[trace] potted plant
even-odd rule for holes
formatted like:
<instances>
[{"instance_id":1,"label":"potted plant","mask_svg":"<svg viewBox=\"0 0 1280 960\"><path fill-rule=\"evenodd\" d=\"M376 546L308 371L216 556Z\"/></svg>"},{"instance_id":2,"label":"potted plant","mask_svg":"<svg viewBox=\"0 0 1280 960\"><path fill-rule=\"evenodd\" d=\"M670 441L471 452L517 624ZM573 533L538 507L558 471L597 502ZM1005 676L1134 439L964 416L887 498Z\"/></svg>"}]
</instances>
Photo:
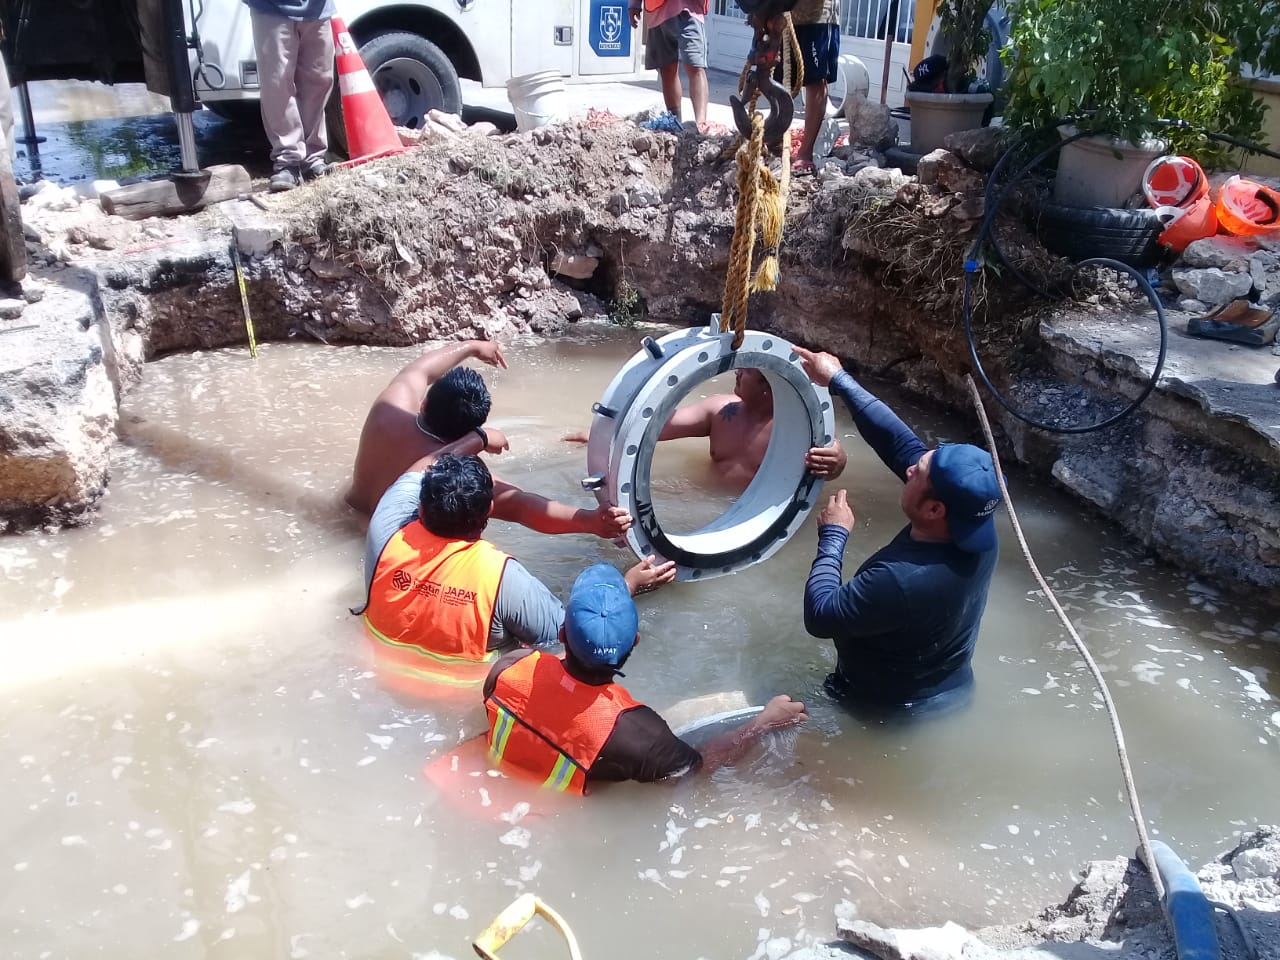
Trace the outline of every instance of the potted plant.
<instances>
[{"instance_id":1,"label":"potted plant","mask_svg":"<svg viewBox=\"0 0 1280 960\"><path fill-rule=\"evenodd\" d=\"M1006 125L1040 130L1071 117L1076 127L1059 127L1065 137L1077 131L1096 134L1063 147L1059 159L1054 198L1059 203L1077 206L1122 207L1140 187L1141 177L1150 160L1167 149L1193 154L1206 166L1223 159L1223 149L1207 141L1199 131L1206 129L1256 141L1261 135L1263 110L1252 92L1238 81L1245 63L1271 71L1280 66L1280 43L1268 42L1276 30L1273 5L1252 0L1189 0L1161 5L1158 13L1135 22L1136 9L1130 0L1021 0L1012 10L1011 44L1005 58L1009 74ZM1161 120L1184 121L1189 127L1172 127Z\"/></svg>"},{"instance_id":2,"label":"potted plant","mask_svg":"<svg viewBox=\"0 0 1280 960\"><path fill-rule=\"evenodd\" d=\"M946 136L955 132L982 126L983 116L994 100L991 93L977 89L978 66L986 58L991 39L985 20L993 0L941 0L938 11L942 50L934 53L945 58L945 71L941 72L940 83L925 83L935 89L921 89L916 81L904 96L911 113L911 151L924 154L941 147Z\"/></svg>"}]
</instances>

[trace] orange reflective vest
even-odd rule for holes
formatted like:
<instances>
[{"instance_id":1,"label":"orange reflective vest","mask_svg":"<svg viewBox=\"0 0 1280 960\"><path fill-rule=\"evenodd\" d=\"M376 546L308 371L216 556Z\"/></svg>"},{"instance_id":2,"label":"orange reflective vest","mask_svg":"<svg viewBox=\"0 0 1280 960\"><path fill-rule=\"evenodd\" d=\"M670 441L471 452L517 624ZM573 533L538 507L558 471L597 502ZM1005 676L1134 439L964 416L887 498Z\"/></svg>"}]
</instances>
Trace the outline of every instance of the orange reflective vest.
<instances>
[{"instance_id":1,"label":"orange reflective vest","mask_svg":"<svg viewBox=\"0 0 1280 960\"><path fill-rule=\"evenodd\" d=\"M381 551L371 584L364 622L378 658L408 676L451 685L468 686L482 683L496 654L487 650L501 577L509 556L484 540L449 540L432 535L417 518L396 532Z\"/></svg>"},{"instance_id":2,"label":"orange reflective vest","mask_svg":"<svg viewBox=\"0 0 1280 960\"><path fill-rule=\"evenodd\" d=\"M535 652L519 659L497 676L493 692L484 700L489 721L490 759L528 774L557 791L585 794L587 775L613 731L620 713L639 705L622 686L612 683L600 685L581 683L568 674L558 657Z\"/></svg>"}]
</instances>

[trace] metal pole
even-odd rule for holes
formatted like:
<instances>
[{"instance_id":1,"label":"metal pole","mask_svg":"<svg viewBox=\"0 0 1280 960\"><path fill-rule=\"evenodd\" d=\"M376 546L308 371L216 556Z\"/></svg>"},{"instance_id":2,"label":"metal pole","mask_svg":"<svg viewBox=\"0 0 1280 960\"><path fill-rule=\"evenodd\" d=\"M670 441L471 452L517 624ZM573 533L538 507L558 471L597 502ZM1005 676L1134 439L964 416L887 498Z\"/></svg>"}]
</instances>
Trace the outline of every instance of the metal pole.
<instances>
[{"instance_id":1,"label":"metal pole","mask_svg":"<svg viewBox=\"0 0 1280 960\"><path fill-rule=\"evenodd\" d=\"M15 138L16 142L31 146L47 141L45 137L36 135L34 118L29 96L27 83L25 81L17 86L17 92L22 118L24 135L19 138Z\"/></svg>"},{"instance_id":2,"label":"metal pole","mask_svg":"<svg viewBox=\"0 0 1280 960\"><path fill-rule=\"evenodd\" d=\"M881 105L886 104L891 67L892 52L897 32L899 9L899 0L891 0L888 17L886 23L884 52L883 57L884 62L883 67L880 100Z\"/></svg>"},{"instance_id":3,"label":"metal pole","mask_svg":"<svg viewBox=\"0 0 1280 960\"><path fill-rule=\"evenodd\" d=\"M196 103L188 53L188 45L182 0L164 0L164 39L168 63L170 103L175 115L180 146L181 168L173 175L189 177L200 174L192 117L196 107Z\"/></svg>"}]
</instances>

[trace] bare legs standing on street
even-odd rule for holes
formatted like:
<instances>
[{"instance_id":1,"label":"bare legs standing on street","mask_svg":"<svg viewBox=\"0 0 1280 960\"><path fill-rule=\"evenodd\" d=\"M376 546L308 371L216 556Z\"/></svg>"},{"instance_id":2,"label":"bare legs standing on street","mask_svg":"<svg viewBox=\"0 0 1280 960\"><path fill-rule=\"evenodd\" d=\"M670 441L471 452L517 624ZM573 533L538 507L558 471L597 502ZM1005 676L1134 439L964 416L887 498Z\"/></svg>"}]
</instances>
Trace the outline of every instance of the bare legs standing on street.
<instances>
[{"instance_id":1,"label":"bare legs standing on street","mask_svg":"<svg viewBox=\"0 0 1280 960\"><path fill-rule=\"evenodd\" d=\"M828 86L827 81L823 80L817 83L804 85L805 118L803 139L796 157L797 162L813 163L813 153L817 137L825 118L827 104Z\"/></svg>"},{"instance_id":2,"label":"bare legs standing on street","mask_svg":"<svg viewBox=\"0 0 1280 960\"><path fill-rule=\"evenodd\" d=\"M685 65L685 72L688 79L694 118L700 130L706 126L709 97L709 82L705 68ZM665 104L668 110L678 118L682 117L682 104L683 90L679 72L681 66L677 61L659 68L662 90Z\"/></svg>"}]
</instances>

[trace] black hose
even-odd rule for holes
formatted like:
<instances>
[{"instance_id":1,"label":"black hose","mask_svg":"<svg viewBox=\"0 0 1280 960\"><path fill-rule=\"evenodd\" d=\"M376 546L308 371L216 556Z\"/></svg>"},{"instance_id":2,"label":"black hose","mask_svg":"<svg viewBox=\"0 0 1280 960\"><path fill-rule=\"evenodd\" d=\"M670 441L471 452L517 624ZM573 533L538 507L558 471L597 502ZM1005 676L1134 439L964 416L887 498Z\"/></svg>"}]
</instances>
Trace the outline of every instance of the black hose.
<instances>
[{"instance_id":1,"label":"black hose","mask_svg":"<svg viewBox=\"0 0 1280 960\"><path fill-rule=\"evenodd\" d=\"M985 240L1012 276L1034 293L1046 300L1056 299L1052 293L1035 283L1013 264L999 244L992 229L999 209L1008 191L1034 168L1062 147L1092 134L1087 132L1078 132L1043 149L1019 169L1002 190L997 189L999 175L1022 145L1017 142L1003 154L990 174L984 196L984 216L966 259L963 295L963 315L964 329L971 360L978 377L1001 406L1017 419L1039 429L1058 434L1083 434L1105 429L1125 419L1143 403L1158 383L1166 358L1168 334L1166 315L1160 298L1142 272L1122 262L1108 258L1091 258L1074 265L1071 277L1087 266L1103 266L1128 274L1155 308L1160 333L1157 364L1139 396L1117 413L1098 422L1083 426L1062 427L1039 420L1016 409L994 385L981 363L972 326L972 277L980 267L978 256ZM1047 129L1053 131L1071 120L1063 120Z\"/></svg>"},{"instance_id":2,"label":"black hose","mask_svg":"<svg viewBox=\"0 0 1280 960\"><path fill-rule=\"evenodd\" d=\"M1166 357L1168 337L1167 319L1162 302L1145 275L1131 266L1109 258L1092 258L1076 264L1071 273L1071 279L1084 266L1103 266L1128 274L1155 308L1160 334L1157 363L1149 379L1137 398L1119 412L1097 423L1081 427L1061 427L1037 420L1015 409L994 385L981 364L972 328L971 307L972 276L980 268L978 258L983 242L987 243L1010 274L1029 290L1045 300L1056 299L1052 293L1026 276L1007 256L992 229L999 209L1008 191L1033 169L1062 147L1092 134L1088 132L1078 132L1054 143L1037 154L1019 169L1002 190L997 189L1000 175L1025 141L1016 142L1001 156L989 176L984 195L984 216L965 262L963 305L964 329L972 363L979 378L1002 407L1016 418L1034 427L1058 434L1082 434L1104 429L1121 421L1135 411L1153 391L1161 375ZM1162 126L1194 130L1209 139L1280 161L1280 154L1258 144L1217 132L1198 128L1186 121L1162 119L1156 122ZM1063 119L1040 132L1054 132L1075 119Z\"/></svg>"}]
</instances>

